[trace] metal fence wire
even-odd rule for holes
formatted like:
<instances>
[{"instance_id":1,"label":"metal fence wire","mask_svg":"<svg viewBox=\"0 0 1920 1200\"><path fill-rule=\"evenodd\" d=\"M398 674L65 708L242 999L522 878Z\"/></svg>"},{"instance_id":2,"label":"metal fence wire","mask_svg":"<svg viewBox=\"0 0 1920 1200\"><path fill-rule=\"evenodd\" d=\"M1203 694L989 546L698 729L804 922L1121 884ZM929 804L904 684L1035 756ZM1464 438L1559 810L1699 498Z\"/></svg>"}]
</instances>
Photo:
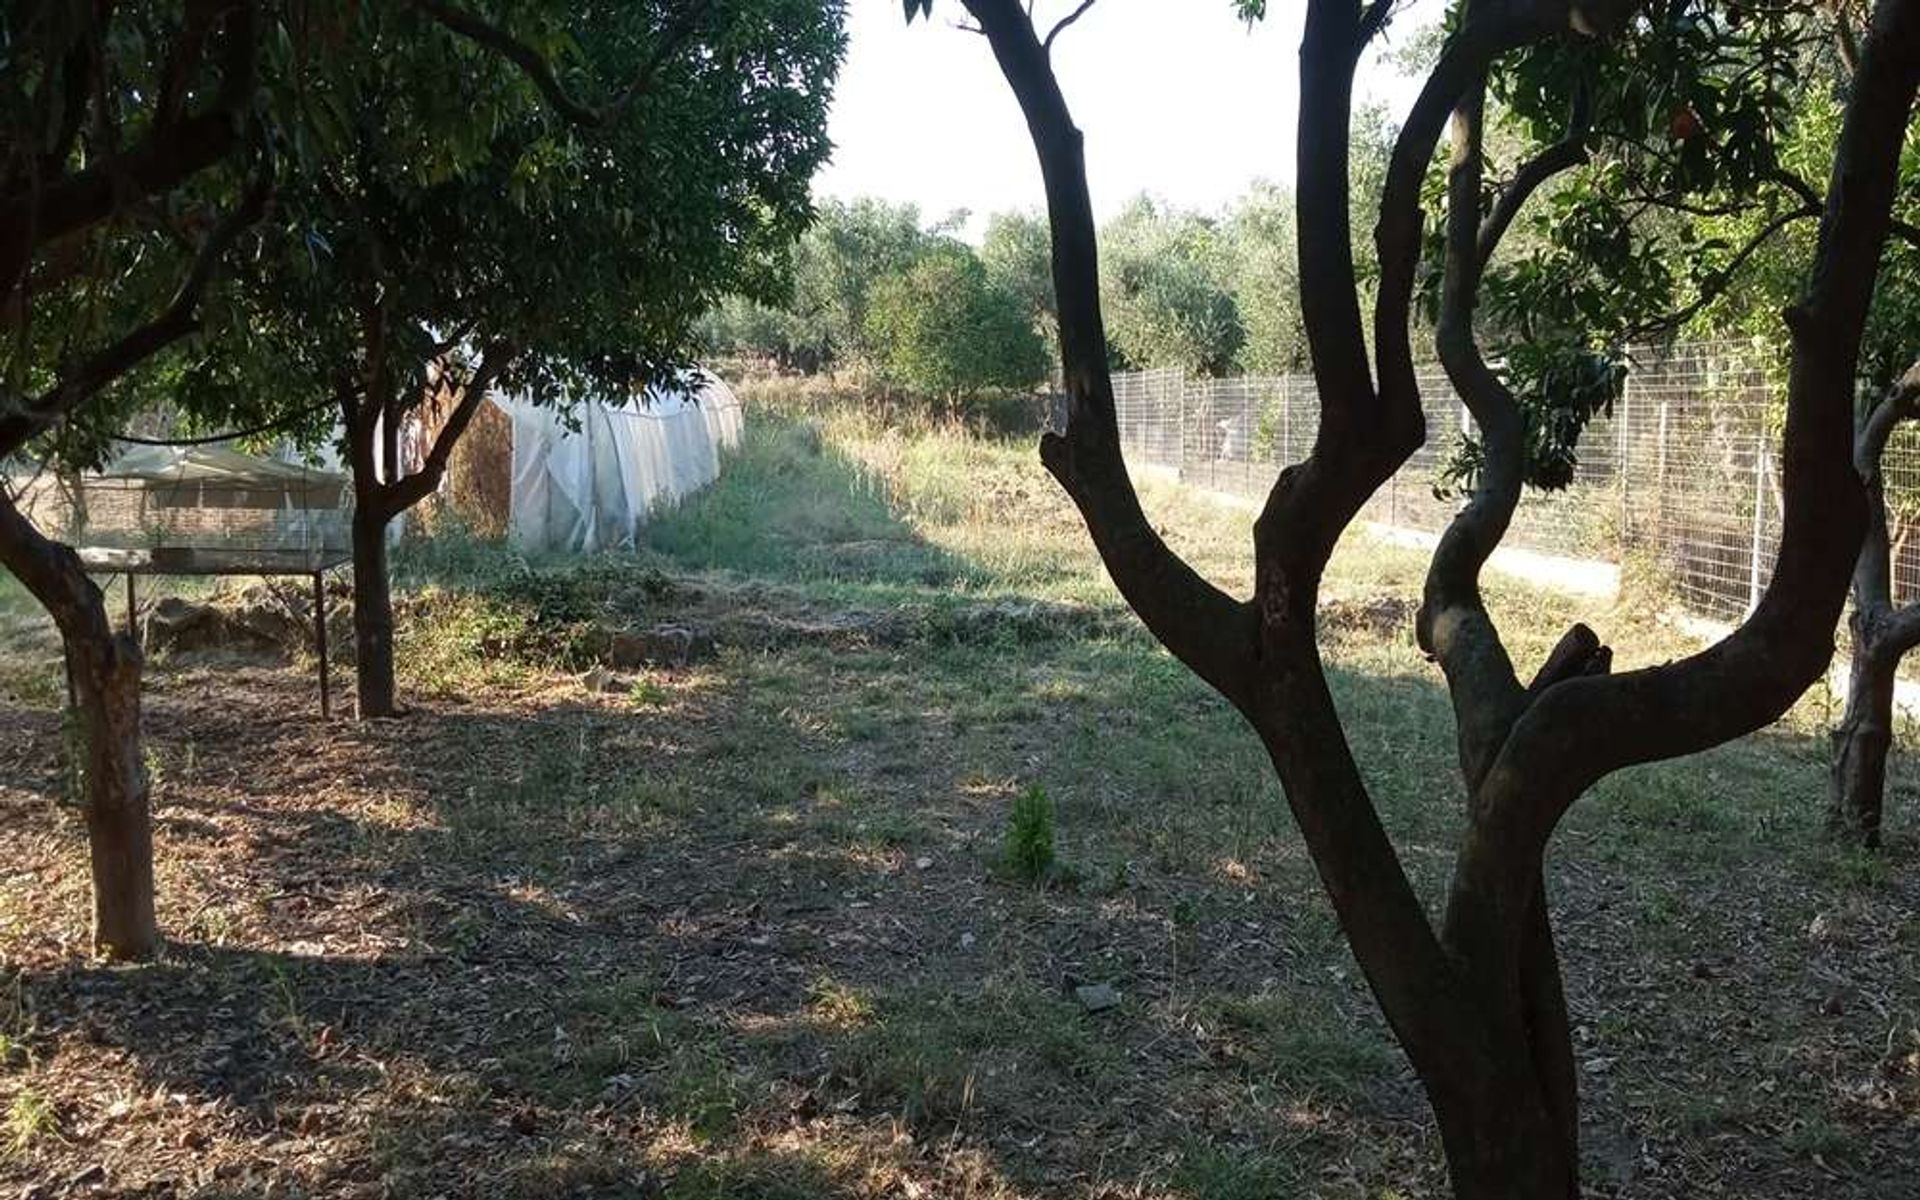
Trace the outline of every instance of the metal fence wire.
<instances>
[{"instance_id":1,"label":"metal fence wire","mask_svg":"<svg viewBox=\"0 0 1920 1200\"><path fill-rule=\"evenodd\" d=\"M1623 397L1583 432L1571 485L1551 492L1529 489L1516 512L1504 545L1550 554L1617 563L1630 554L1649 559L1684 607L1703 616L1736 621L1751 609L1769 580L1783 517L1778 445L1783 412L1772 364L1762 348L1750 341L1715 341L1633 349ZM1318 429L1319 404L1311 375L1187 378L1177 368L1115 375L1114 388L1122 441L1130 460L1171 470L1193 486L1260 499L1285 465L1306 457ZM1381 524L1438 534L1462 501L1443 486L1442 471L1471 418L1441 370L1435 367L1420 372L1428 439L1369 503L1362 517ZM1920 507L1920 428L1899 429L1882 460L1894 543L1895 602L1920 598Z\"/></svg>"}]
</instances>

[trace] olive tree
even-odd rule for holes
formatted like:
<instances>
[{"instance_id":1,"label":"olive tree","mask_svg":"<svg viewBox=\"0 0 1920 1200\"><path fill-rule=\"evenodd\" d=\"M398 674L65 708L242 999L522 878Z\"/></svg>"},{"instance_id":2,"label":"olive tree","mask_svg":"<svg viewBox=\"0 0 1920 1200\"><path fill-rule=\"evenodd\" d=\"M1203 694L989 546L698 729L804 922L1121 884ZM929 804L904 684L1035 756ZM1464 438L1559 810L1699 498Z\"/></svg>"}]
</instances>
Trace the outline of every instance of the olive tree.
<instances>
[{"instance_id":1,"label":"olive tree","mask_svg":"<svg viewBox=\"0 0 1920 1200\"><path fill-rule=\"evenodd\" d=\"M1107 364L1096 235L1080 136L1049 52L1086 3L1043 35L1020 0L964 0L1023 111L1042 168L1068 405L1064 428L1042 441L1041 460L1075 502L1110 576L1160 643L1237 708L1264 743L1347 939L1437 1118L1455 1195L1473 1200L1574 1197L1579 1190L1577 1077L1542 859L1565 812L1598 781L1626 766L1691 755L1774 721L1826 669L1864 523L1862 486L1853 466L1851 410L1860 339L1890 223L1900 159L1920 73L1920 0L1878 0L1862 37L1801 298L1784 315L1792 341L1781 449L1785 523L1768 591L1744 623L1709 649L1655 667L1613 672L1610 651L1592 629L1575 624L1527 675L1514 662L1485 603L1479 574L1501 541L1528 475L1529 412L1480 348L1474 320L1488 263L1532 192L1587 161L1579 113L1498 185L1485 177L1484 107L1489 78L1517 65L1558 60L1593 102L1641 107L1662 98L1633 86L1682 21L1690 42L1707 50L1736 45L1709 0L1647 6L1633 0L1463 0L1399 135L1378 197L1371 331L1359 300L1362 276L1349 230L1349 121L1361 53L1392 15L1393 0L1308 0L1300 58L1298 264L1303 322L1321 407L1320 431L1308 457L1282 471L1252 529L1253 595L1221 592L1172 551L1143 512L1123 458ZM1466 815L1442 912L1429 914L1383 826L1332 696L1315 636L1322 573L1342 532L1427 436L1411 341L1411 313L1425 248L1437 275L1435 345L1453 385L1482 429L1483 465L1431 558L1416 628L1453 701ZM1449 124L1445 222L1430 245L1423 239L1421 193ZM1597 48L1577 77L1565 51ZM932 0L904 0L908 19L931 10ZM1791 10L1793 21L1820 20L1816 5ZM1706 156L1704 172L1745 169ZM1240 0L1241 12L1262 15L1261 0ZM1712 55L1679 73L1704 73Z\"/></svg>"}]
</instances>

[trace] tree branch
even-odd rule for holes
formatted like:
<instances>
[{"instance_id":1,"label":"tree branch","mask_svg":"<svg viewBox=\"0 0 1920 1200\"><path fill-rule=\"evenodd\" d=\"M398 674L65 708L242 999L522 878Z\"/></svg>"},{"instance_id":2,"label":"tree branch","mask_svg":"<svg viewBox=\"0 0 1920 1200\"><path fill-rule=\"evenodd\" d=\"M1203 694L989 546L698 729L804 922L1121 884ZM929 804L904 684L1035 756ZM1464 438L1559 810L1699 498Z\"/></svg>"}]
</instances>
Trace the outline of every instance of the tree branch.
<instances>
[{"instance_id":1,"label":"tree branch","mask_svg":"<svg viewBox=\"0 0 1920 1200\"><path fill-rule=\"evenodd\" d=\"M1448 182L1446 248L1435 346L1450 380L1480 427L1486 459L1469 502L1449 521L1430 561L1415 631L1421 645L1442 666L1455 713L1460 759L1471 789L1488 767L1525 700L1508 653L1485 607L1478 584L1481 568L1505 534L1525 482L1522 419L1511 393L1481 357L1473 332L1473 318L1482 274L1481 229L1485 78L1482 74L1455 110Z\"/></svg>"},{"instance_id":2,"label":"tree branch","mask_svg":"<svg viewBox=\"0 0 1920 1200\"><path fill-rule=\"evenodd\" d=\"M414 5L440 26L496 54L513 64L532 82L552 110L568 122L584 128L604 128L615 124L637 98L647 93L665 62L695 34L708 7L707 0L689 0L660 30L658 44L627 88L608 105L596 108L573 98L556 77L551 63L533 47L502 28L458 6L439 0L413 0Z\"/></svg>"},{"instance_id":3,"label":"tree branch","mask_svg":"<svg viewBox=\"0 0 1920 1200\"><path fill-rule=\"evenodd\" d=\"M419 470L389 485L385 490L390 516L409 509L436 490L443 478L453 450L483 403L494 382L516 357L516 351L505 341L495 341L483 350L480 361L465 383L458 403L437 435Z\"/></svg>"},{"instance_id":4,"label":"tree branch","mask_svg":"<svg viewBox=\"0 0 1920 1200\"><path fill-rule=\"evenodd\" d=\"M1820 216L1823 208L1817 205L1791 209L1774 217L1759 230L1719 269L1707 277L1695 298L1681 309L1636 327L1630 334L1634 337L1646 337L1669 332L1679 328L1720 297L1747 260L1783 229L1794 222Z\"/></svg>"},{"instance_id":5,"label":"tree branch","mask_svg":"<svg viewBox=\"0 0 1920 1200\"><path fill-rule=\"evenodd\" d=\"M246 108L252 97L257 52L254 3L240 3L231 8L222 33L221 82L215 96L204 111L177 121L155 125L132 150L104 154L86 169L43 185L36 178L10 190L0 202L0 296L16 291L34 251L41 246L107 218L129 199L165 193L198 172L228 157L240 144Z\"/></svg>"},{"instance_id":6,"label":"tree branch","mask_svg":"<svg viewBox=\"0 0 1920 1200\"><path fill-rule=\"evenodd\" d=\"M1375 238L1380 267L1380 281L1376 297L1374 350L1379 392L1378 419L1397 433L1408 427L1425 432L1408 327L1421 245L1421 190L1443 125L1499 54L1563 29L1525 5L1516 10L1469 4L1463 25L1449 38L1396 139L1383 192Z\"/></svg>"},{"instance_id":7,"label":"tree branch","mask_svg":"<svg viewBox=\"0 0 1920 1200\"><path fill-rule=\"evenodd\" d=\"M201 245L187 273L167 307L152 320L122 336L67 373L52 388L10 413L0 414L0 459L8 456L149 357L198 329L197 308L222 258L239 236L262 217L273 186L270 166L256 175L239 204L219 221Z\"/></svg>"},{"instance_id":8,"label":"tree branch","mask_svg":"<svg viewBox=\"0 0 1920 1200\"><path fill-rule=\"evenodd\" d=\"M1892 571L1882 465L1885 449L1896 426L1920 415L1920 361L1915 362L1863 418L1854 446L1854 464L1865 488L1868 507L1867 531L1854 571L1852 587L1856 611L1876 619L1892 607Z\"/></svg>"},{"instance_id":9,"label":"tree branch","mask_svg":"<svg viewBox=\"0 0 1920 1200\"><path fill-rule=\"evenodd\" d=\"M1050 55L1053 43L1062 32L1076 22L1097 3L1097 0L1081 0L1077 7L1053 26L1042 41L1042 51Z\"/></svg>"},{"instance_id":10,"label":"tree branch","mask_svg":"<svg viewBox=\"0 0 1920 1200\"><path fill-rule=\"evenodd\" d=\"M1245 695L1250 622L1245 608L1205 580L1167 546L1142 511L1121 451L1099 299L1096 230L1086 181L1082 141L1043 47L1019 0L967 0L966 6L985 33L999 65L1020 104L1039 159L1048 202L1064 381L1069 399L1069 418L1064 432L1042 437L1041 459L1079 508L1110 576L1153 634L1196 673L1230 698Z\"/></svg>"},{"instance_id":11,"label":"tree branch","mask_svg":"<svg viewBox=\"0 0 1920 1200\"><path fill-rule=\"evenodd\" d=\"M1586 163L1590 156L1588 145L1592 121L1591 98L1583 86L1575 96L1566 137L1543 150L1520 167L1480 228L1477 239L1477 256L1482 270L1487 265L1518 213L1539 187L1554 176Z\"/></svg>"},{"instance_id":12,"label":"tree branch","mask_svg":"<svg viewBox=\"0 0 1920 1200\"><path fill-rule=\"evenodd\" d=\"M1855 433L1852 398L1862 334L1888 233L1902 150L1920 79L1920 0L1881 0L1875 11L1836 152L1815 259L1804 298L1786 314L1793 341L1784 442L1784 523L1774 573L1756 608L1732 634L1707 650L1670 664L1619 674L1576 678L1549 689L1521 716L1489 775L1489 840L1539 849L1571 802L1595 781L1622 767L1689 754L1752 731L1777 718L1827 668L1864 526L1862 483L1854 463ZM1543 776L1557 781L1551 793L1537 786ZM1532 771L1531 766L1552 761L1552 772Z\"/></svg>"}]
</instances>

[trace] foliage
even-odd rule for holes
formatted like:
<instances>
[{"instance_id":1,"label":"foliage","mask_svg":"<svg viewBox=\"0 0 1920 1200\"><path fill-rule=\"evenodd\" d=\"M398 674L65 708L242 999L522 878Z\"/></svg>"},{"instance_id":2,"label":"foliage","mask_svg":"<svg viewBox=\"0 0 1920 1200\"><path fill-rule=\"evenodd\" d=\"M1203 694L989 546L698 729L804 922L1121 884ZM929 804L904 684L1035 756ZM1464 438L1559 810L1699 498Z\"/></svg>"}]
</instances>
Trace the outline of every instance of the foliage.
<instances>
[{"instance_id":1,"label":"foliage","mask_svg":"<svg viewBox=\"0 0 1920 1200\"><path fill-rule=\"evenodd\" d=\"M1199 214L1166 209L1141 196L1102 228L1102 300L1109 344L1116 360L1127 366L1180 366L1200 375L1228 374L1245 339L1245 330L1231 289L1227 245L1216 222Z\"/></svg>"},{"instance_id":2,"label":"foliage","mask_svg":"<svg viewBox=\"0 0 1920 1200\"><path fill-rule=\"evenodd\" d=\"M863 332L882 378L925 396L959 400L989 389L1015 390L1033 387L1046 375L1046 349L1028 316L1013 293L994 287L980 259L968 248L955 244L933 252L905 271L879 280L872 291Z\"/></svg>"},{"instance_id":3,"label":"foliage","mask_svg":"<svg viewBox=\"0 0 1920 1200\"><path fill-rule=\"evenodd\" d=\"M979 253L991 284L1017 300L1047 344L1049 361L1056 356L1058 311L1052 279L1050 231L1044 216L1026 212L1003 212L988 217Z\"/></svg>"},{"instance_id":4,"label":"foliage","mask_svg":"<svg viewBox=\"0 0 1920 1200\"><path fill-rule=\"evenodd\" d=\"M1274 374L1294 371L1306 362L1305 336L1300 313L1295 217L1291 195L1275 184L1259 182L1230 207L1223 226L1230 258L1231 286L1246 338L1237 360L1241 369L1254 373Z\"/></svg>"},{"instance_id":5,"label":"foliage","mask_svg":"<svg viewBox=\"0 0 1920 1200\"><path fill-rule=\"evenodd\" d=\"M872 290L879 280L908 270L944 241L942 224L924 230L918 207L862 197L849 203L830 199L821 205L793 253L787 290L758 300L732 296L706 324L707 342L718 351L768 358L787 366L811 370L862 360L872 352L867 337L867 314Z\"/></svg>"},{"instance_id":6,"label":"foliage","mask_svg":"<svg viewBox=\"0 0 1920 1200\"><path fill-rule=\"evenodd\" d=\"M739 0L706 8L689 46L677 43L675 27L646 7L608 6L593 15L597 36L577 41L563 35L574 6L517 12L529 38L545 33L573 75L600 80L633 79L653 64L653 84L642 99L602 127L584 130L559 119L522 72L404 9L361 9L359 53L341 54L301 100L314 153L292 167L266 238L238 284L231 316L196 347L177 380L184 394L271 395L284 404L310 405L339 394L344 373L410 407L425 395L440 352L503 344L514 358L505 385L550 400L587 384L618 389L674 369L691 356L693 321L723 293L762 294L776 284L787 246L808 217L807 181L826 153L824 106L842 44L837 7L814 0Z\"/></svg>"}]
</instances>

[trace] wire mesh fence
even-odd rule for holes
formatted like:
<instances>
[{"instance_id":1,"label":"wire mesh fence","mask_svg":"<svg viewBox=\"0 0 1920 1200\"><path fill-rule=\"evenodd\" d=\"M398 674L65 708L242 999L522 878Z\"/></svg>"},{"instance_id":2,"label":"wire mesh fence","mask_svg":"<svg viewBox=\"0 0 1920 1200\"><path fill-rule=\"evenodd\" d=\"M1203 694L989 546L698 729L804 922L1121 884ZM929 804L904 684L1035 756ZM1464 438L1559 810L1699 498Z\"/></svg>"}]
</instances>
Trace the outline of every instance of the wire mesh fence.
<instances>
[{"instance_id":1,"label":"wire mesh fence","mask_svg":"<svg viewBox=\"0 0 1920 1200\"><path fill-rule=\"evenodd\" d=\"M1736 621L1750 609L1769 580L1783 514L1778 451L1782 406L1768 357L1751 341L1720 341L1633 350L1623 396L1611 411L1595 418L1582 435L1571 484L1551 492L1528 489L1503 544L1548 554L1615 563L1632 554L1648 558L1684 607L1703 616ZM1122 441L1131 460L1167 468L1194 486L1260 498L1283 467L1306 457L1318 429L1319 406L1313 379L1304 375L1187 380L1177 369L1117 375L1114 384ZM1438 534L1462 502L1442 476L1463 432L1471 434L1472 420L1442 371L1435 366L1419 373L1429 437L1362 512L1367 521ZM1920 428L1902 427L1883 459L1893 537L1896 602L1920 598L1920 475Z\"/></svg>"}]
</instances>

